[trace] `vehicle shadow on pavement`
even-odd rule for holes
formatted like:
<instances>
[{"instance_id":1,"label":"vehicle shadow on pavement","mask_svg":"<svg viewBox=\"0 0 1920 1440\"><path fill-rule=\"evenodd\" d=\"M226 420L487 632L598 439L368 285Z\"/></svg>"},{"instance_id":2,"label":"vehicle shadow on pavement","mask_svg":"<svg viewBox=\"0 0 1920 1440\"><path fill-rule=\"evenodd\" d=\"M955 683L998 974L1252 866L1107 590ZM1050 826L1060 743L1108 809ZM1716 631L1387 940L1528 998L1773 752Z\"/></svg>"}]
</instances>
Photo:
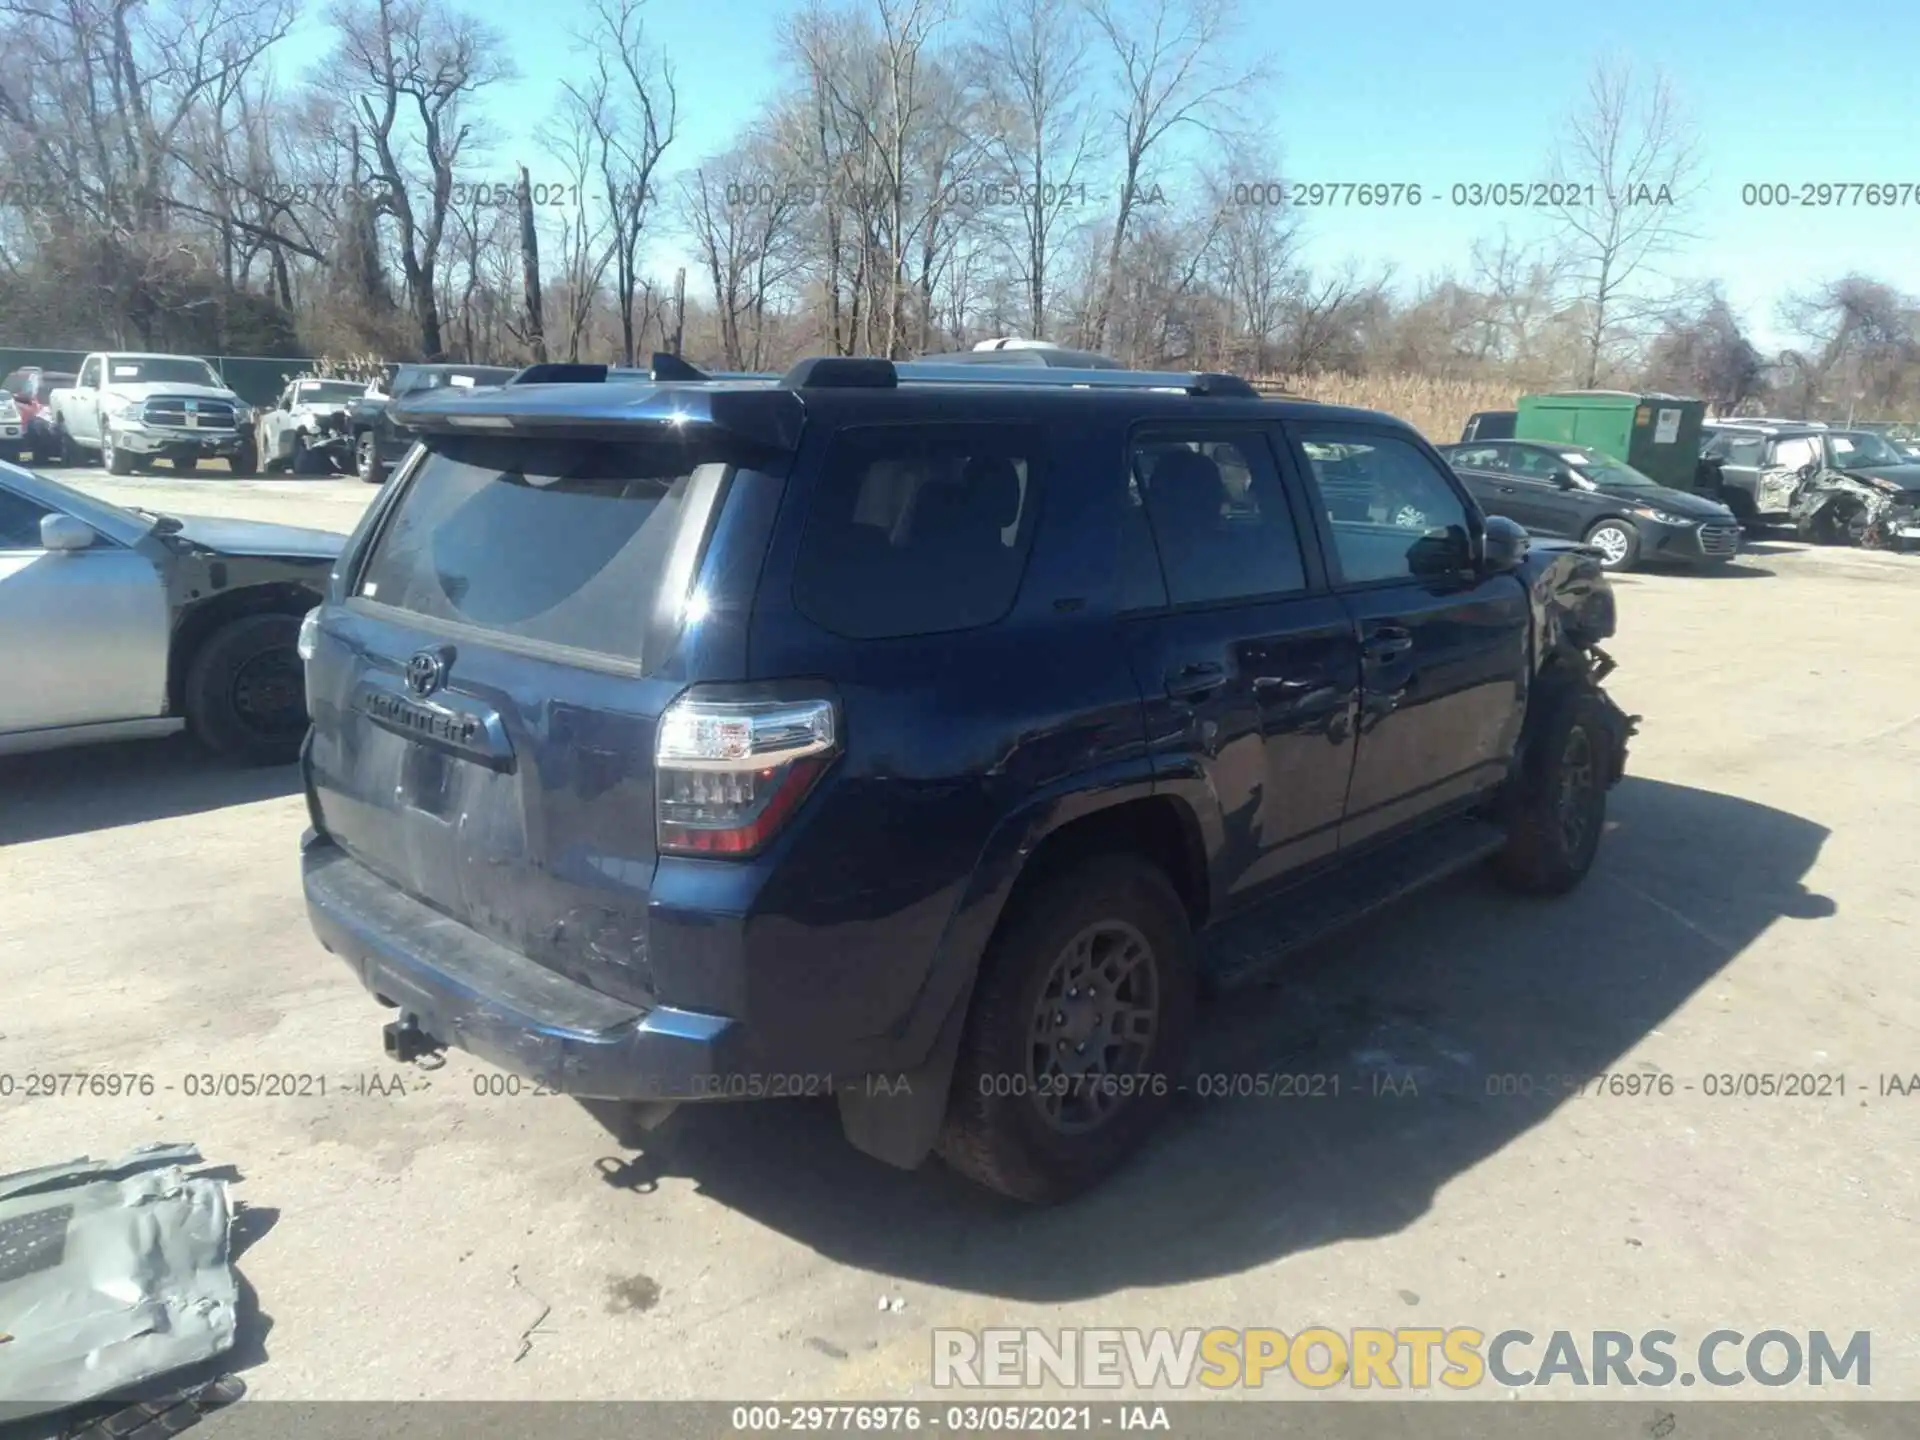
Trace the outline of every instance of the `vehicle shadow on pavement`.
<instances>
[{"instance_id":1,"label":"vehicle shadow on pavement","mask_svg":"<svg viewBox=\"0 0 1920 1440\"><path fill-rule=\"evenodd\" d=\"M1728 563L1708 566L1666 567L1656 570L1649 566L1650 572L1683 576L1689 580L1710 581L1775 577L1777 572L1748 562L1744 553L1741 558Z\"/></svg>"},{"instance_id":2,"label":"vehicle shadow on pavement","mask_svg":"<svg viewBox=\"0 0 1920 1440\"><path fill-rule=\"evenodd\" d=\"M0 759L0 846L85 833L291 795L300 789L298 766L243 767L218 759L181 734L162 740L88 746Z\"/></svg>"},{"instance_id":3,"label":"vehicle shadow on pavement","mask_svg":"<svg viewBox=\"0 0 1920 1440\"><path fill-rule=\"evenodd\" d=\"M1711 1060L1657 1045L1645 1062L1620 1059L1776 922L1826 919L1836 906L1802 884L1829 832L1808 820L1745 799L1631 777L1612 794L1608 836L1595 871L1578 891L1557 901L1513 897L1476 875L1437 888L1299 956L1269 989L1239 993L1204 1013L1195 1041L1195 1080L1149 1148L1095 1193L1057 1210L1027 1210L972 1189L935 1164L907 1174L861 1157L843 1142L832 1105L760 1104L682 1109L640 1156L602 1172L610 1185L643 1193L667 1173L694 1179L702 1193L842 1264L967 1292L1050 1303L1236 1273L1317 1246L1396 1232L1421 1218L1441 1187L1571 1102L1555 1076L1672 1074L1676 1097L1631 1103L1677 1105ZM1252 1076L1337 1077L1338 1097L1230 1098Z\"/></svg>"}]
</instances>

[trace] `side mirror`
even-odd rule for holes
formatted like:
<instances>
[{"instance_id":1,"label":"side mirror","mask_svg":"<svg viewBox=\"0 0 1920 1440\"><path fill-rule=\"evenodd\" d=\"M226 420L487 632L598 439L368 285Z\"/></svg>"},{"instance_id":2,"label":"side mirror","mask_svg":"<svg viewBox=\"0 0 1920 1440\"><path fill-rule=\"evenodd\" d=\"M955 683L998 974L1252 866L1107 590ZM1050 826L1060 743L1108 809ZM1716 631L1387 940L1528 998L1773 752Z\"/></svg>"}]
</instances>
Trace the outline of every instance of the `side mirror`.
<instances>
[{"instance_id":1,"label":"side mirror","mask_svg":"<svg viewBox=\"0 0 1920 1440\"><path fill-rule=\"evenodd\" d=\"M1572 489L1577 488L1577 480L1571 469L1561 468L1555 470L1553 474L1553 482L1559 489Z\"/></svg>"},{"instance_id":2,"label":"side mirror","mask_svg":"<svg viewBox=\"0 0 1920 1440\"><path fill-rule=\"evenodd\" d=\"M1465 531L1456 525L1442 531L1432 532L1422 536L1409 547L1407 557L1409 573L1420 578L1442 578L1472 571L1474 567L1471 543Z\"/></svg>"},{"instance_id":3,"label":"side mirror","mask_svg":"<svg viewBox=\"0 0 1920 1440\"><path fill-rule=\"evenodd\" d=\"M58 553L79 551L91 548L96 540L96 532L82 520L63 514L55 513L43 516L40 522L41 544L46 551Z\"/></svg>"},{"instance_id":4,"label":"side mirror","mask_svg":"<svg viewBox=\"0 0 1920 1440\"><path fill-rule=\"evenodd\" d=\"M1483 571L1490 574L1511 572L1517 568L1529 550L1529 536L1525 529L1507 517L1492 514L1486 519L1481 551Z\"/></svg>"}]
</instances>

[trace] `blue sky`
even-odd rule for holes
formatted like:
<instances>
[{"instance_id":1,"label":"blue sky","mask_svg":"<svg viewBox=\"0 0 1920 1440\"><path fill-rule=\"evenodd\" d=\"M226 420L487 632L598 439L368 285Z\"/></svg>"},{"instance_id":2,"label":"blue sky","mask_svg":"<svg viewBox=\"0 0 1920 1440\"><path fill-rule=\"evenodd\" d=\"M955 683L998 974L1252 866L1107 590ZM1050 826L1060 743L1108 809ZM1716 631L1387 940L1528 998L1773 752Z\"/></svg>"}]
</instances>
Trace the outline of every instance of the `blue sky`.
<instances>
[{"instance_id":1,"label":"blue sky","mask_svg":"<svg viewBox=\"0 0 1920 1440\"><path fill-rule=\"evenodd\" d=\"M1458 182L1540 177L1559 122L1583 101L1593 63L1607 55L1665 69L1698 134L1706 184L1690 225L1699 238L1673 266L1686 273L1718 276L1764 349L1786 341L1773 313L1783 294L1854 269L1920 292L1920 6L1841 1L1813 12L1784 0L1756 0L1735 10L1680 0L1615 0L1607 6L1386 0L1353 8L1246 0L1247 49L1271 52L1276 76L1259 98L1281 143L1276 170L1289 181L1404 181L1431 192L1420 208L1323 210L1308 221L1309 259L1320 264L1393 262L1403 280L1466 260L1474 238L1495 232L1504 216L1526 235L1526 214L1435 205L1430 194ZM781 0L649 0L647 31L678 72L682 135L668 158L676 169L724 148L780 83L774 41ZM590 0L552 0L491 13L523 76L486 106L506 140L495 153L503 176L519 161L542 168L532 130L553 106L560 78L581 62L566 33L588 22ZM1902 182L1909 202L1898 208L1754 208L1741 204L1743 182ZM655 265L675 264L679 246L661 244Z\"/></svg>"}]
</instances>

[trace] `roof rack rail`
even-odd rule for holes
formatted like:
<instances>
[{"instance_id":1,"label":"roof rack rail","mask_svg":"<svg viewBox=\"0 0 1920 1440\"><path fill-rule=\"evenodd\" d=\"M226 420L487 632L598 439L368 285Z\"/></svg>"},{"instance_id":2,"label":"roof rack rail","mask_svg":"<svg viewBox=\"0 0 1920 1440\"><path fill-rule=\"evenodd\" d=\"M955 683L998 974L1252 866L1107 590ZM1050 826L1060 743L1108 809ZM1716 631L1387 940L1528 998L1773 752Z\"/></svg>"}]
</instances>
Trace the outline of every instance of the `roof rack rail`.
<instances>
[{"instance_id":1,"label":"roof rack rail","mask_svg":"<svg viewBox=\"0 0 1920 1440\"><path fill-rule=\"evenodd\" d=\"M1034 386L1093 389L1149 389L1220 398L1259 398L1260 392L1243 377L1215 372L1153 372L1118 369L1084 369L1016 363L1005 365L958 363L942 358L898 361L867 357L813 357L799 361L780 379L781 388L897 388L902 382L944 384Z\"/></svg>"}]
</instances>

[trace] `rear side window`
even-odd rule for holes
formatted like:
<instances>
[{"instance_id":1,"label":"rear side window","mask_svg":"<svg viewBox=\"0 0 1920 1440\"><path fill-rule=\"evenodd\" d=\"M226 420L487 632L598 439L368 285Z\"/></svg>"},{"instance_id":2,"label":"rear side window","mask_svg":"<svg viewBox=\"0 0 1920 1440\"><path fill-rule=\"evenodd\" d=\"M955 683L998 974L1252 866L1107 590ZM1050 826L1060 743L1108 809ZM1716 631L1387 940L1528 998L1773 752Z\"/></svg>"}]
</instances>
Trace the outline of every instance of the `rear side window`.
<instances>
[{"instance_id":1,"label":"rear side window","mask_svg":"<svg viewBox=\"0 0 1920 1440\"><path fill-rule=\"evenodd\" d=\"M834 437L812 499L795 571L794 605L811 620L834 633L861 640L961 631L991 624L1009 612L1019 588L1037 514L1037 435L1007 425L915 426L849 428Z\"/></svg>"},{"instance_id":2,"label":"rear side window","mask_svg":"<svg viewBox=\"0 0 1920 1440\"><path fill-rule=\"evenodd\" d=\"M1808 437L1795 437L1777 442L1774 447L1771 459L1772 464L1794 469L1798 469L1816 462L1821 455L1815 439Z\"/></svg>"},{"instance_id":3,"label":"rear side window","mask_svg":"<svg viewBox=\"0 0 1920 1440\"><path fill-rule=\"evenodd\" d=\"M1217 602L1299 591L1307 585L1300 545L1271 455L1262 436L1240 433L1229 438L1201 430L1185 434L1159 434L1136 442L1132 454L1132 483L1143 496L1172 604Z\"/></svg>"},{"instance_id":4,"label":"rear side window","mask_svg":"<svg viewBox=\"0 0 1920 1440\"><path fill-rule=\"evenodd\" d=\"M647 637L659 633L659 611L673 616L675 634L711 520L732 469L712 439L689 436L677 441L591 442L451 437L434 440L378 537L356 583L357 597L434 621L448 622L535 642L644 662Z\"/></svg>"}]
</instances>

